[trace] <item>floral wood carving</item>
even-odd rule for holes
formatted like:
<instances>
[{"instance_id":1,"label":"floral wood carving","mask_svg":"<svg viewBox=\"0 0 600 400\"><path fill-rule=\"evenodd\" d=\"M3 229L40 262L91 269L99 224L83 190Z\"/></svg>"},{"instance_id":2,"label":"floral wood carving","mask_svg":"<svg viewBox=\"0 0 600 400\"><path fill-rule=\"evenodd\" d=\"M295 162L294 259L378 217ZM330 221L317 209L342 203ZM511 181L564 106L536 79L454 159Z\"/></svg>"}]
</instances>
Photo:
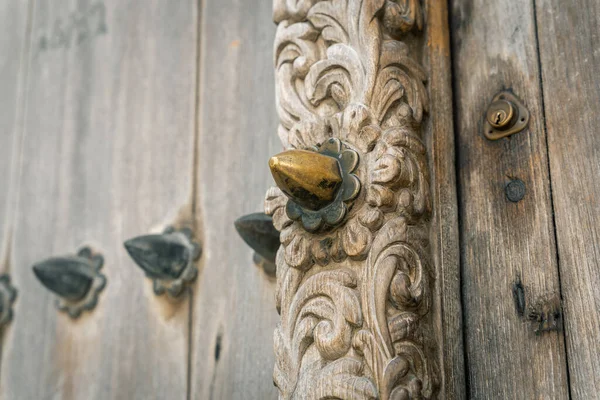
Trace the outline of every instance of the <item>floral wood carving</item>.
<instances>
[{"instance_id":1,"label":"floral wood carving","mask_svg":"<svg viewBox=\"0 0 600 400\"><path fill-rule=\"evenodd\" d=\"M431 208L427 153L421 137L421 124L428 105L425 70L411 56L405 37L408 33L422 29L422 12L418 0L274 0L274 19L278 25L274 48L275 55L277 106L280 122L278 133L286 149L317 149L332 138L359 154L359 162L353 172L360 181L360 193L349 202L341 223L307 230L287 204L291 201L277 186L268 190L264 209L280 232L281 246L277 255L277 306L281 319L274 336L276 359L274 381L282 399L427 399L435 397L437 388L435 354L431 349L432 328L429 317L433 279L428 241Z\"/></svg>"}]
</instances>

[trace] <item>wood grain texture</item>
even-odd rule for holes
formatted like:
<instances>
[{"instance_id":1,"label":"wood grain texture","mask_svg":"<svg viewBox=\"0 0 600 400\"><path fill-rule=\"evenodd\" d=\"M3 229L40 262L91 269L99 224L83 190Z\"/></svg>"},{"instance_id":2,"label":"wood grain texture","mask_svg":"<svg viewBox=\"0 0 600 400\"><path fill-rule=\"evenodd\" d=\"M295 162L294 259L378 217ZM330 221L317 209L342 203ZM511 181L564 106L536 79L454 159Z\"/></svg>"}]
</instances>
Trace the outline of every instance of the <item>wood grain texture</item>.
<instances>
[{"instance_id":1,"label":"wood grain texture","mask_svg":"<svg viewBox=\"0 0 600 400\"><path fill-rule=\"evenodd\" d=\"M282 318L275 332L276 361L274 379L282 399L354 399L438 398L440 383L437 360L441 360L441 304L433 287L439 275L431 251L439 246L439 238L433 234L435 245L430 242L432 197L428 153L424 137L431 141L432 130L422 129L429 106L426 85L430 73L423 65L423 53L429 54L425 45L443 46L441 40L423 36L423 9L418 1L397 2L370 0L311 1L300 2L274 1L274 16L278 24L275 45L277 105L280 121L278 133L289 154L300 154L306 148L339 157L344 182L334 201L315 210L304 207L297 193L285 196L286 188L281 182L266 193L265 212L273 217L274 226L280 231L281 246L277 259L277 305ZM310 173L314 167L300 164L297 168ZM437 69L437 61L429 66Z\"/></svg>"},{"instance_id":2,"label":"wood grain texture","mask_svg":"<svg viewBox=\"0 0 600 400\"><path fill-rule=\"evenodd\" d=\"M448 20L448 5L446 1L426 1L426 16L425 35L428 45L425 53L425 57L429 72L428 84L430 99L429 123L425 125L425 139L429 151L432 176L433 221L431 230L435 268L437 272L436 287L440 311L436 313L440 318L438 325L441 347L439 364L442 370L441 379L441 393L448 399L465 399L467 393L466 389L460 289L460 275L458 209L456 187L455 154L455 139L452 100L450 34Z\"/></svg>"},{"instance_id":3,"label":"wood grain texture","mask_svg":"<svg viewBox=\"0 0 600 400\"><path fill-rule=\"evenodd\" d=\"M122 244L125 239L151 231L158 231L178 217L179 208L190 203L192 184L196 74L197 13L193 2L173 4L162 1L56 1L38 0L33 15L33 45L29 60L21 181L11 259L12 273L21 295L17 301L15 322L5 341L0 384L0 399L182 399L186 397L189 304L185 301L175 305L154 296L149 281L127 255ZM35 279L30 265L49 256L74 253L84 242L104 254L108 283L95 309L74 321L54 308L53 296Z\"/></svg>"},{"instance_id":4,"label":"wood grain texture","mask_svg":"<svg viewBox=\"0 0 600 400\"><path fill-rule=\"evenodd\" d=\"M235 232L233 221L242 215L262 210L264 190L273 182L268 169L268 159L281 148L275 133L277 124L274 87L272 46L275 30L271 17L271 3L260 0L206 1L202 14L201 53L198 158L198 190L197 209L204 232L203 270L200 276L194 301L191 373L191 399L275 399L278 393L272 383L273 363L273 330L278 319L275 308L274 283L252 261L252 251Z\"/></svg>"},{"instance_id":5,"label":"wood grain texture","mask_svg":"<svg viewBox=\"0 0 600 400\"><path fill-rule=\"evenodd\" d=\"M23 88L27 79L26 64L29 47L28 42L29 36L30 2L15 0L11 0L0 3L0 24L3 28L4 33L0 39L0 104L0 187L2 191L0 195L0 275L11 273L11 249L14 220L16 193L18 189L19 175L18 166L22 133L22 122L24 103L24 93ZM0 327L0 372L2 367L2 356L4 337L8 335L11 328L10 324Z\"/></svg>"},{"instance_id":6,"label":"wood grain texture","mask_svg":"<svg viewBox=\"0 0 600 400\"><path fill-rule=\"evenodd\" d=\"M537 18L545 107L546 124L559 259L572 399L595 399L600 391L600 184L600 138L597 131L600 126L600 3L593 0L582 0L566 2L555 0L537 0Z\"/></svg>"},{"instance_id":7,"label":"wood grain texture","mask_svg":"<svg viewBox=\"0 0 600 400\"><path fill-rule=\"evenodd\" d=\"M533 7L530 0L509 1L453 0L451 14L454 70L455 116L458 145L458 167L461 230L462 281L465 342L468 365L469 396L478 399L490 398L523 399L545 398L568 399L568 387L563 333L559 329L535 334L541 324L527 319L529 315L551 305L559 296L559 280L554 238L545 137L541 100ZM488 141L480 130L482 119L492 97L503 89L510 89L525 103L531 114L529 129L507 139ZM514 178L522 180L526 186L526 195L519 203L507 201L504 186Z\"/></svg>"},{"instance_id":8,"label":"wood grain texture","mask_svg":"<svg viewBox=\"0 0 600 400\"><path fill-rule=\"evenodd\" d=\"M17 165L20 154L20 139L22 135L22 118L24 102L23 87L27 79L26 68L28 47L28 22L30 15L30 2L15 0L11 0L0 3L0 24L3 28L3 34L0 40L0 112L0 187L2 191L0 197L0 273L10 273L10 240L13 227L14 203L18 182L18 170Z\"/></svg>"}]
</instances>

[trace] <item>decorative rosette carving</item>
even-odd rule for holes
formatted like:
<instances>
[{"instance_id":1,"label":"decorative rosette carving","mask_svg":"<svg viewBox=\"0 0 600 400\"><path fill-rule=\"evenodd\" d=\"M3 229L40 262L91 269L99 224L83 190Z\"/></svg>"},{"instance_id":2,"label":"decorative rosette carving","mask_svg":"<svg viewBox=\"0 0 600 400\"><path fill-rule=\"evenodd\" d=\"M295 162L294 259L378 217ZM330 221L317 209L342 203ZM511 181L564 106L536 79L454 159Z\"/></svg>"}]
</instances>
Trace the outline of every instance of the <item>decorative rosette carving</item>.
<instances>
[{"instance_id":1,"label":"decorative rosette carving","mask_svg":"<svg viewBox=\"0 0 600 400\"><path fill-rule=\"evenodd\" d=\"M421 123L427 110L426 73L410 54L408 45L399 40L408 32L422 28L422 13L417 0L274 0L274 18L278 25L274 48L275 52L277 107L280 118L278 133L286 149L311 149L338 157L342 174L354 175L357 182L351 189L338 191L336 201L327 206L341 211L334 215L320 209L308 212L276 186L267 191L264 213L272 216L274 225L280 232L281 245L277 257L277 307L282 317L275 333L276 364L274 378L282 399L425 399L434 397L436 389L434 356L425 351L423 338L429 328L425 317L430 309L433 274L430 267L428 243L431 200L426 147L421 138Z\"/></svg>"}]
</instances>

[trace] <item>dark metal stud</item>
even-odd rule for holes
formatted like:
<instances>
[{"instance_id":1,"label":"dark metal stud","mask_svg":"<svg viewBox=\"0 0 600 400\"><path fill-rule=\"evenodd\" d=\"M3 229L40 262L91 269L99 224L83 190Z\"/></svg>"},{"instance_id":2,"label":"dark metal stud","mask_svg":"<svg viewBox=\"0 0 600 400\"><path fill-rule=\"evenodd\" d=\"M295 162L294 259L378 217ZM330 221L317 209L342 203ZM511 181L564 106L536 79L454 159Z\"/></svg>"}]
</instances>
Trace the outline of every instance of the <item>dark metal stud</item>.
<instances>
[{"instance_id":1,"label":"dark metal stud","mask_svg":"<svg viewBox=\"0 0 600 400\"><path fill-rule=\"evenodd\" d=\"M262 267L268 275L274 276L276 271L275 263L276 255L280 245L279 233L273 225L272 217L262 213L253 213L241 217L234 222L235 228L241 237L255 252L254 257L254 261L257 266Z\"/></svg>"},{"instance_id":2,"label":"dark metal stud","mask_svg":"<svg viewBox=\"0 0 600 400\"><path fill-rule=\"evenodd\" d=\"M48 289L58 295L56 306L60 310L68 313L71 318L77 318L85 310L91 310L96 306L99 294L106 285L106 278L100 271L103 265L104 259L102 255L95 253L88 247L84 247L75 255L52 257L38 263L33 266L34 273L40 282Z\"/></svg>"},{"instance_id":3,"label":"dark metal stud","mask_svg":"<svg viewBox=\"0 0 600 400\"><path fill-rule=\"evenodd\" d=\"M505 187L505 194L508 200L512 202L518 202L523 199L526 193L526 188L525 184L522 180L518 179L512 179Z\"/></svg>"},{"instance_id":4,"label":"dark metal stud","mask_svg":"<svg viewBox=\"0 0 600 400\"><path fill-rule=\"evenodd\" d=\"M17 291L11 283L9 275L4 274L0 276L0 332L2 328L10 323L13 317L13 311L12 306L17 296Z\"/></svg>"},{"instance_id":5,"label":"dark metal stud","mask_svg":"<svg viewBox=\"0 0 600 400\"><path fill-rule=\"evenodd\" d=\"M192 231L188 229L176 230L172 227L168 227L162 234L155 234L139 236L126 241L124 245L128 253L138 266L145 272L146 276L153 280L153 289L156 295L162 295L165 291L172 297L178 297L183 291L184 286L194 280L198 274L198 270L194 262L201 256L201 248L199 244L193 241Z\"/></svg>"}]
</instances>

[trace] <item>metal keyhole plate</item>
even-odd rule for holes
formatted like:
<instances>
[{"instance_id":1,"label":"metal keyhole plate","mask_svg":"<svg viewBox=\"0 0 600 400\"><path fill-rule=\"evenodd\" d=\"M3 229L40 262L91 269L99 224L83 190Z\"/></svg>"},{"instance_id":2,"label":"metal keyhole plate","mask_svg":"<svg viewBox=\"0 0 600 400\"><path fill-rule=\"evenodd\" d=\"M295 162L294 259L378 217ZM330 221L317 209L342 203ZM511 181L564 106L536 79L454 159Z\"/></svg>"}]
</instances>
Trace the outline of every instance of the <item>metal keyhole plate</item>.
<instances>
[{"instance_id":1,"label":"metal keyhole plate","mask_svg":"<svg viewBox=\"0 0 600 400\"><path fill-rule=\"evenodd\" d=\"M491 103L488 108L484 118L483 128L485 137L490 140L497 140L514 134L522 131L527 127L529 120L529 112L518 98L512 92L504 91L499 93L493 98Z\"/></svg>"}]
</instances>

